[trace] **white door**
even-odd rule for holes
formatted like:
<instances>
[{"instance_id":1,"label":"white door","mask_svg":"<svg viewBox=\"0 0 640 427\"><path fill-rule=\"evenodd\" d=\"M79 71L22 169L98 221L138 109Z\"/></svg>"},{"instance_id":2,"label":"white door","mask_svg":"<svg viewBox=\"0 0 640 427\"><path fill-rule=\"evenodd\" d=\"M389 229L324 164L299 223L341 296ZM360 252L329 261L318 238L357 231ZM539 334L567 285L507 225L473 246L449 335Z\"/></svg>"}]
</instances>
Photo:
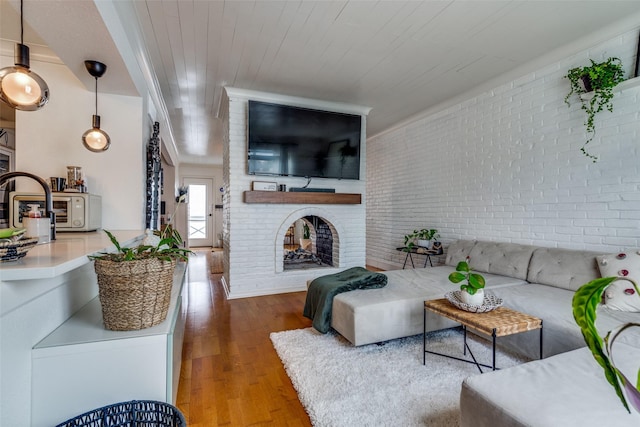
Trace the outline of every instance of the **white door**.
<instances>
[{"instance_id":1,"label":"white door","mask_svg":"<svg viewBox=\"0 0 640 427\"><path fill-rule=\"evenodd\" d=\"M215 234L213 217L214 207L214 202L213 193L214 183L213 178L184 178L183 185L188 186L187 222L189 247L213 246L213 237Z\"/></svg>"}]
</instances>

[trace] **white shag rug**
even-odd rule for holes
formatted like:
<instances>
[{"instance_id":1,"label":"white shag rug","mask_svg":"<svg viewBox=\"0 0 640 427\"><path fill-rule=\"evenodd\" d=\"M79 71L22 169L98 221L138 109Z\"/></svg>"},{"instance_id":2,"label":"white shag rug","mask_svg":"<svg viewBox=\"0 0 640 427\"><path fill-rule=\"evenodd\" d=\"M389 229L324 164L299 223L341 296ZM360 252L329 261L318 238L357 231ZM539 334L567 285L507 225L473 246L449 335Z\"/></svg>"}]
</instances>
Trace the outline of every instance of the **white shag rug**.
<instances>
[{"instance_id":1,"label":"white shag rug","mask_svg":"<svg viewBox=\"0 0 640 427\"><path fill-rule=\"evenodd\" d=\"M314 426L320 427L387 426L419 426L454 427L459 425L459 396L462 382L466 377L480 374L475 365L427 353L426 367L422 363L423 340L421 335L389 341L381 345L377 344L355 347L334 331L324 335L311 328L303 329L272 333L270 338ZM428 334L427 349L462 357L463 337L460 330L449 329ZM468 341L476 359L491 366L491 343L468 333ZM528 360L497 350L497 366L502 369ZM492 369L482 368L486 372Z\"/></svg>"}]
</instances>

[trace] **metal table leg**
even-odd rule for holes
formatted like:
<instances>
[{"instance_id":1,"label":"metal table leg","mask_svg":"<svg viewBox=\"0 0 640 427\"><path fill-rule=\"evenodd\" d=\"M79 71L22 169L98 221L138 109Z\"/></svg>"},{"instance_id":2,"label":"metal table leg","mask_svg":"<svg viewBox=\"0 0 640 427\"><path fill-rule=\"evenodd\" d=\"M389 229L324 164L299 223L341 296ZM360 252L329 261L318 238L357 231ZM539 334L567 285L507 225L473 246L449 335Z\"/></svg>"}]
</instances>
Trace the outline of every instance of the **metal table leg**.
<instances>
[{"instance_id":1,"label":"metal table leg","mask_svg":"<svg viewBox=\"0 0 640 427\"><path fill-rule=\"evenodd\" d=\"M409 259L411 262L412 268L415 268L413 260L410 252L407 252L405 258L403 265L403 268L404 270L407 263L407 259Z\"/></svg>"},{"instance_id":2,"label":"metal table leg","mask_svg":"<svg viewBox=\"0 0 640 427\"><path fill-rule=\"evenodd\" d=\"M539 332L540 338L540 359L543 359L543 326L542 321L541 319L540 326L540 334Z\"/></svg>"},{"instance_id":3,"label":"metal table leg","mask_svg":"<svg viewBox=\"0 0 640 427\"><path fill-rule=\"evenodd\" d=\"M464 339L463 350L464 355L466 355L468 350L470 356L472 360L460 358L455 356L450 355L436 352L432 351L426 349L426 308L424 311L424 325L423 332L423 365L426 365L426 353L437 355L464 362L469 363L475 364L478 369L480 373L483 373L482 367L491 368L491 366L478 362L467 343L467 332L466 327L462 325ZM494 362L493 367L495 371L495 351L494 353Z\"/></svg>"},{"instance_id":4,"label":"metal table leg","mask_svg":"<svg viewBox=\"0 0 640 427\"><path fill-rule=\"evenodd\" d=\"M423 365L426 365L426 322L427 312L426 308L423 307Z\"/></svg>"},{"instance_id":5,"label":"metal table leg","mask_svg":"<svg viewBox=\"0 0 640 427\"><path fill-rule=\"evenodd\" d=\"M467 343L467 329L465 325L462 325L463 333L463 355L466 355L466 350L468 346Z\"/></svg>"},{"instance_id":6,"label":"metal table leg","mask_svg":"<svg viewBox=\"0 0 640 427\"><path fill-rule=\"evenodd\" d=\"M494 328L492 332L492 361L493 371L497 370L496 369L496 329Z\"/></svg>"},{"instance_id":7,"label":"metal table leg","mask_svg":"<svg viewBox=\"0 0 640 427\"><path fill-rule=\"evenodd\" d=\"M423 268L426 268L428 262L432 268L433 266L430 254L425 254L426 257L424 263Z\"/></svg>"}]
</instances>

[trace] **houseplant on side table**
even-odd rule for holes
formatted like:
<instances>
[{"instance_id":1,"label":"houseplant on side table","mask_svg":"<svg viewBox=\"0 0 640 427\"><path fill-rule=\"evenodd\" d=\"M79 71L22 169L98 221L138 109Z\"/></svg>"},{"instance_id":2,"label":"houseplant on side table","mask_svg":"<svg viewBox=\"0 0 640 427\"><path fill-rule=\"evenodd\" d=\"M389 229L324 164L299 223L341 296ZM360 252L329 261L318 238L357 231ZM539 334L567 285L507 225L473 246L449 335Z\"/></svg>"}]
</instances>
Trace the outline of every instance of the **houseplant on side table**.
<instances>
[{"instance_id":1,"label":"houseplant on side table","mask_svg":"<svg viewBox=\"0 0 640 427\"><path fill-rule=\"evenodd\" d=\"M411 233L404 236L404 243L406 252L410 252L416 246L428 249L431 245L431 240L441 237L436 229L422 229L420 230L415 230Z\"/></svg>"},{"instance_id":2,"label":"houseplant on side table","mask_svg":"<svg viewBox=\"0 0 640 427\"><path fill-rule=\"evenodd\" d=\"M469 266L467 257L467 260L459 262L456 267L456 271L452 272L448 277L452 283L457 284L466 280L466 282L460 285L461 292L460 294L461 298L465 304L477 306L481 306L484 301L484 294L485 280L483 276L477 273L474 273Z\"/></svg>"},{"instance_id":3,"label":"houseplant on side table","mask_svg":"<svg viewBox=\"0 0 640 427\"><path fill-rule=\"evenodd\" d=\"M153 326L165 320L169 307L174 270L178 260L187 261L190 250L181 247L182 239L178 232L170 226L159 232L159 239L156 245L142 244L132 248L122 247L113 234L104 229L117 251L109 253L104 252L88 257L95 261L94 267L98 278L99 294L105 327L110 330L138 330Z\"/></svg>"}]
</instances>

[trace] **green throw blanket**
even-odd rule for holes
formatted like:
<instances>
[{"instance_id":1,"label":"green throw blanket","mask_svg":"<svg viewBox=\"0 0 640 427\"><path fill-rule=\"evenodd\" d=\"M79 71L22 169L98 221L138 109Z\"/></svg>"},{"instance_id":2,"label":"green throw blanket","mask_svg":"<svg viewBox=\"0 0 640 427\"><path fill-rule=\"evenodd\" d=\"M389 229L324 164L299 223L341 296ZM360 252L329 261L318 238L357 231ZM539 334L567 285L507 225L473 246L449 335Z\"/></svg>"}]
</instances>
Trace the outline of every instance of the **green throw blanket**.
<instances>
[{"instance_id":1,"label":"green throw blanket","mask_svg":"<svg viewBox=\"0 0 640 427\"><path fill-rule=\"evenodd\" d=\"M387 276L383 274L370 271L360 267L354 267L339 273L323 276L312 281L308 289L303 314L304 316L313 320L312 326L321 333L327 333L331 326L331 322L333 299L337 294L357 289L366 289L381 288L387 285Z\"/></svg>"}]
</instances>

